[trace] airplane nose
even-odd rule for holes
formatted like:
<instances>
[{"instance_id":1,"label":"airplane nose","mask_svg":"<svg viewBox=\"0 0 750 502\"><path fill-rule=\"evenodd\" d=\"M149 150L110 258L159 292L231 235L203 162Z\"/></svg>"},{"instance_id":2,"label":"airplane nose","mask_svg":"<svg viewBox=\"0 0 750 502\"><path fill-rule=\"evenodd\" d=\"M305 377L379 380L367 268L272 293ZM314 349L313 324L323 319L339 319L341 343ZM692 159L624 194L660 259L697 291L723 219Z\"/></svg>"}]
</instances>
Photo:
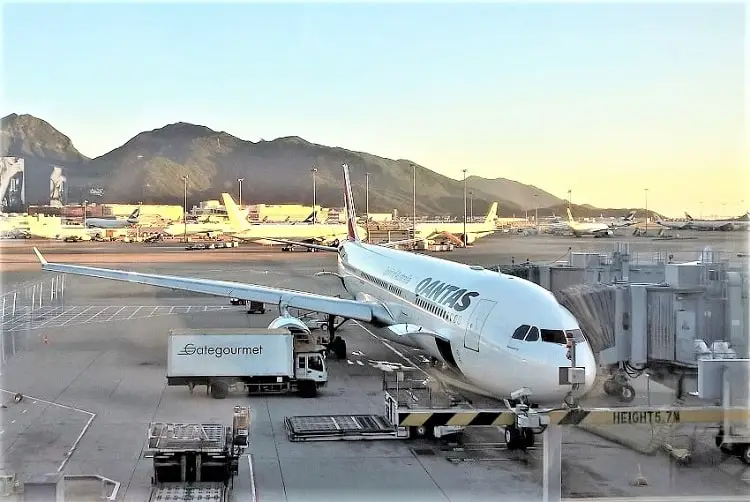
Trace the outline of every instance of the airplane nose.
<instances>
[{"instance_id":1,"label":"airplane nose","mask_svg":"<svg viewBox=\"0 0 750 502\"><path fill-rule=\"evenodd\" d=\"M585 369L585 383L584 383L581 395L585 395L593 388L597 374L597 364L592 350L588 343L581 343L576 348L576 365Z\"/></svg>"}]
</instances>

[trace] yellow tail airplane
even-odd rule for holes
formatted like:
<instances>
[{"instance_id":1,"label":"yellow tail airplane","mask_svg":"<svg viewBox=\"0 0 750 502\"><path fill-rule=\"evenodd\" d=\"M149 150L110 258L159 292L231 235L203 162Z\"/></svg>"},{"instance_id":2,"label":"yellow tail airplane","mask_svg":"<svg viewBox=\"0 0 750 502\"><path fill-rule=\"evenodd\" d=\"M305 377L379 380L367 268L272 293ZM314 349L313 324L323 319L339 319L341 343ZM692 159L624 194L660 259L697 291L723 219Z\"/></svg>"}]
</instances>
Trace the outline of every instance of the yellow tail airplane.
<instances>
[{"instance_id":1,"label":"yellow tail airplane","mask_svg":"<svg viewBox=\"0 0 750 502\"><path fill-rule=\"evenodd\" d=\"M296 223L251 223L245 218L229 193L223 193L222 198L226 209L230 224L233 228L232 236L237 239L251 241L261 244L280 244L279 239L288 239L300 242L329 245L337 247L341 241L345 239L348 234L347 225L342 223L330 224L324 224L300 222ZM366 234L366 230L358 226L358 232L362 235Z\"/></svg>"},{"instance_id":2,"label":"yellow tail airplane","mask_svg":"<svg viewBox=\"0 0 750 502\"><path fill-rule=\"evenodd\" d=\"M455 243L460 245L463 241L464 231L466 234L466 243L471 244L480 238L491 234L497 231L495 220L497 217L498 202L494 202L486 216L484 221L480 223L446 223L438 222L418 223L415 227L415 238L422 240L433 240L440 236L444 236Z\"/></svg>"}]
</instances>

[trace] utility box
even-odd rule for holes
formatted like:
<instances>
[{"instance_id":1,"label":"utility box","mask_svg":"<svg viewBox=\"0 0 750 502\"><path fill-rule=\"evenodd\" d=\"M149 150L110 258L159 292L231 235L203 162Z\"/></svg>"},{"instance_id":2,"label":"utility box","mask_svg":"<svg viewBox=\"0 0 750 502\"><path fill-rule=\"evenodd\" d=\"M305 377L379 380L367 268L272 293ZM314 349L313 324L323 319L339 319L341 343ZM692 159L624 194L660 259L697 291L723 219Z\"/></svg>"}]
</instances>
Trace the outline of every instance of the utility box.
<instances>
[{"instance_id":1,"label":"utility box","mask_svg":"<svg viewBox=\"0 0 750 502\"><path fill-rule=\"evenodd\" d=\"M705 267L700 264L686 263L688 264L665 264L665 282L670 286L674 288L683 289L697 288L702 286L704 282L704 275Z\"/></svg>"},{"instance_id":2,"label":"utility box","mask_svg":"<svg viewBox=\"0 0 750 502\"><path fill-rule=\"evenodd\" d=\"M62 473L49 473L30 477L24 484L23 502L65 502L64 489L64 477Z\"/></svg>"}]
</instances>

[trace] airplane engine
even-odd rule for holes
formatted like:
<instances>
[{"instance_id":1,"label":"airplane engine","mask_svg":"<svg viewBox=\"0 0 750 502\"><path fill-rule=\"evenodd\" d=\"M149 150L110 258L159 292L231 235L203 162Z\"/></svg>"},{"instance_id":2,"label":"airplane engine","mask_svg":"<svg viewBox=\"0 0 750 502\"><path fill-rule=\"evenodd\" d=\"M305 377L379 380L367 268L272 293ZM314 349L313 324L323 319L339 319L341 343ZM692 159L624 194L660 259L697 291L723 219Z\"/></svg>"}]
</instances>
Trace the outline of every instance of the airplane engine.
<instances>
[{"instance_id":1,"label":"airplane engine","mask_svg":"<svg viewBox=\"0 0 750 502\"><path fill-rule=\"evenodd\" d=\"M272 321L268 326L269 329L287 329L292 332L311 334L310 328L300 319L292 316L279 316Z\"/></svg>"}]
</instances>

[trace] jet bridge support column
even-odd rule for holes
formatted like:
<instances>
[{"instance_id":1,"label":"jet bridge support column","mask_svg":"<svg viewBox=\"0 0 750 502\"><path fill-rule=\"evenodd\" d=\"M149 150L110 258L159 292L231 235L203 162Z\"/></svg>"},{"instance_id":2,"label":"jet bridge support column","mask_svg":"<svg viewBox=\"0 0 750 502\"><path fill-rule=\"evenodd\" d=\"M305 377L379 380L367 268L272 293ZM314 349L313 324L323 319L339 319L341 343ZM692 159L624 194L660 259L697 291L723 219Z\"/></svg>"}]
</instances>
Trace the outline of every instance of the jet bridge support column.
<instances>
[{"instance_id":1,"label":"jet bridge support column","mask_svg":"<svg viewBox=\"0 0 750 502\"><path fill-rule=\"evenodd\" d=\"M561 502L561 469L562 435L562 427L558 425L550 425L545 428L543 435L543 502Z\"/></svg>"}]
</instances>

